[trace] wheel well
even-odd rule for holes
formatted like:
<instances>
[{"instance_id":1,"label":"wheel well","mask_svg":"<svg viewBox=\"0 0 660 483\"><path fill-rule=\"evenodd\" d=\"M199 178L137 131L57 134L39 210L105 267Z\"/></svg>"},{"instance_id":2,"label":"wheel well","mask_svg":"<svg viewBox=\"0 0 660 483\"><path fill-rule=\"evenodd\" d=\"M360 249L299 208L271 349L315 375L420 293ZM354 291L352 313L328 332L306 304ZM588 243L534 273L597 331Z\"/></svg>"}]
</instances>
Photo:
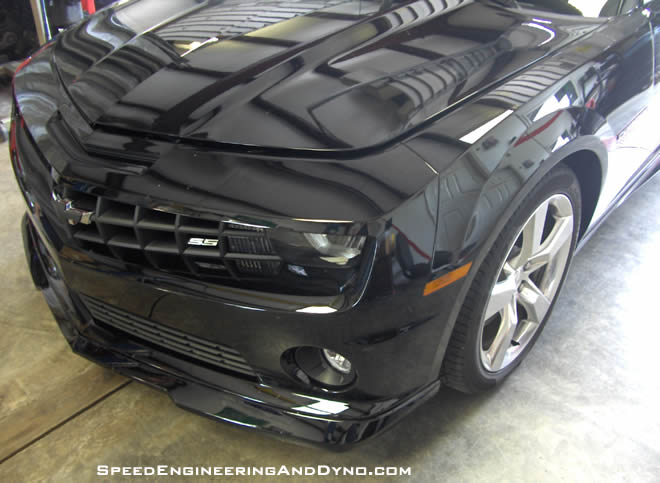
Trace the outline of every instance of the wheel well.
<instances>
[{"instance_id":1,"label":"wheel well","mask_svg":"<svg viewBox=\"0 0 660 483\"><path fill-rule=\"evenodd\" d=\"M572 154L562 161L567 166L575 173L578 179L580 187L582 200L582 209L579 238L582 238L593 216L600 193L602 182L602 169L599 159L596 154L590 151L584 150Z\"/></svg>"}]
</instances>

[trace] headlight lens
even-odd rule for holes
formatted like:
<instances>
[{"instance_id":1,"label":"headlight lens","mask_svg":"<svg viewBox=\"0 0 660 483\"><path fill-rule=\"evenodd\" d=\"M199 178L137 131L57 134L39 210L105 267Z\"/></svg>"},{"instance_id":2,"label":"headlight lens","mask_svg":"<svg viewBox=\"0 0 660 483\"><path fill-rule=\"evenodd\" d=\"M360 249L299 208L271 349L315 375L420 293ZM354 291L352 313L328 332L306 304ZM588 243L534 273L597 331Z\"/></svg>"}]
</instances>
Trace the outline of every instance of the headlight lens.
<instances>
[{"instance_id":1,"label":"headlight lens","mask_svg":"<svg viewBox=\"0 0 660 483\"><path fill-rule=\"evenodd\" d=\"M274 246L276 251L285 261L303 266L329 267L334 265L338 267L354 266L358 261L366 242L366 237L361 235L334 235L294 232L289 230L278 229L269 234L270 239Z\"/></svg>"},{"instance_id":2,"label":"headlight lens","mask_svg":"<svg viewBox=\"0 0 660 483\"><path fill-rule=\"evenodd\" d=\"M310 244L314 248L322 255L320 258L325 261L339 265L345 265L350 260L360 255L363 246L366 238L362 236L343 236L305 233L304 237Z\"/></svg>"}]
</instances>

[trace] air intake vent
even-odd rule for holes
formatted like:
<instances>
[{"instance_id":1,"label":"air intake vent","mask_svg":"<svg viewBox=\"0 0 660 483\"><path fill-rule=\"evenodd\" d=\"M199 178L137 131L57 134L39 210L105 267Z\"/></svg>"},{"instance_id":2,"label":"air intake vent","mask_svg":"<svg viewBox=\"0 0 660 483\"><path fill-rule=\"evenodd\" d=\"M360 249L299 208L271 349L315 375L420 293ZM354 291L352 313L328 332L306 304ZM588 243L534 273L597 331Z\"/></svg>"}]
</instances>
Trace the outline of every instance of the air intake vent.
<instances>
[{"instance_id":1,"label":"air intake vent","mask_svg":"<svg viewBox=\"0 0 660 483\"><path fill-rule=\"evenodd\" d=\"M217 367L256 378L256 374L239 352L228 346L202 339L127 312L89 296L81 295L82 300L96 322L103 326L109 327L147 343Z\"/></svg>"},{"instance_id":2,"label":"air intake vent","mask_svg":"<svg viewBox=\"0 0 660 483\"><path fill-rule=\"evenodd\" d=\"M236 264L238 268L241 273L248 273L261 274L261 273L274 275L278 272L279 268L279 263L276 262L255 260L244 260L237 260Z\"/></svg>"},{"instance_id":3,"label":"air intake vent","mask_svg":"<svg viewBox=\"0 0 660 483\"><path fill-rule=\"evenodd\" d=\"M232 252L239 253L266 255L271 255L275 253L268 239L259 237L249 237L229 236L228 239L229 243L229 247Z\"/></svg>"}]
</instances>

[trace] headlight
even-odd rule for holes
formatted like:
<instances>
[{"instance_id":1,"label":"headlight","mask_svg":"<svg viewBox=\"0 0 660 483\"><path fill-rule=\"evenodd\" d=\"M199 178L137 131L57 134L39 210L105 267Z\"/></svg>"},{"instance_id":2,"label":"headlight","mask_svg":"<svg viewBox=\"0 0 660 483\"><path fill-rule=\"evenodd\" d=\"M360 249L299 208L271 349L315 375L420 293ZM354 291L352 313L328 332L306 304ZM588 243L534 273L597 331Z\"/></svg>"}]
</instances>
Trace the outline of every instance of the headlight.
<instances>
[{"instance_id":1,"label":"headlight","mask_svg":"<svg viewBox=\"0 0 660 483\"><path fill-rule=\"evenodd\" d=\"M312 293L322 295L330 295L340 293L347 289L351 283L358 281L357 275L362 264L363 256L370 245L367 239L367 226L339 225L325 227L329 233L312 233L304 225L297 231L285 226L274 226L268 221L240 219L224 222L219 236L195 233L194 239L197 251L205 249L203 244L208 241L214 244L206 249L215 251L219 245L230 268L235 269L239 276L261 278L264 284L260 290L272 290L272 285L278 285L278 289L291 293ZM300 311L315 313L330 313L335 308L313 305ZM212 265L200 265L203 269L212 270Z\"/></svg>"},{"instance_id":2,"label":"headlight","mask_svg":"<svg viewBox=\"0 0 660 483\"><path fill-rule=\"evenodd\" d=\"M322 260L340 265L345 265L350 260L360 255L363 246L366 238L362 236L343 236L305 233L304 236L313 248L323 255L326 255L320 257Z\"/></svg>"},{"instance_id":3,"label":"headlight","mask_svg":"<svg viewBox=\"0 0 660 483\"><path fill-rule=\"evenodd\" d=\"M287 262L303 266L329 267L334 266L342 267L356 265L365 245L366 237L361 235L333 235L295 232L282 229L277 229L268 235L278 254Z\"/></svg>"}]
</instances>

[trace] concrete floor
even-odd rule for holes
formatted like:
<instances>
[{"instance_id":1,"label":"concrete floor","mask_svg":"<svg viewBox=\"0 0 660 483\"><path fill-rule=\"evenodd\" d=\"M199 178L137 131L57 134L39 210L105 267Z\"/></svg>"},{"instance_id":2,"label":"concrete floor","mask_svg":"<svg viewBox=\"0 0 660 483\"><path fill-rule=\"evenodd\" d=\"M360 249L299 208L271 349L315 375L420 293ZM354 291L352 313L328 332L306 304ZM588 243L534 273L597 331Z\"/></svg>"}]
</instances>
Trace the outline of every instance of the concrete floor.
<instances>
[{"instance_id":1,"label":"concrete floor","mask_svg":"<svg viewBox=\"0 0 660 483\"><path fill-rule=\"evenodd\" d=\"M660 379L657 375L657 350L660 334L657 275L660 271L660 176L616 211L577 257L551 321L530 356L503 386L488 394L471 398L444 388L438 396L380 438L346 453L336 454L276 441L251 431L209 421L174 407L165 395L112 374L70 353L39 293L31 287L23 253L19 225L23 204L10 171L6 145L0 145L0 272L0 326L3 333L0 346L0 481L87 481L95 478L96 465L292 465L410 466L413 481L558 481L660 481Z\"/></svg>"},{"instance_id":2,"label":"concrete floor","mask_svg":"<svg viewBox=\"0 0 660 483\"><path fill-rule=\"evenodd\" d=\"M9 83L5 84L4 81L0 81L0 121L6 120L10 117L11 109L11 87Z\"/></svg>"}]
</instances>

